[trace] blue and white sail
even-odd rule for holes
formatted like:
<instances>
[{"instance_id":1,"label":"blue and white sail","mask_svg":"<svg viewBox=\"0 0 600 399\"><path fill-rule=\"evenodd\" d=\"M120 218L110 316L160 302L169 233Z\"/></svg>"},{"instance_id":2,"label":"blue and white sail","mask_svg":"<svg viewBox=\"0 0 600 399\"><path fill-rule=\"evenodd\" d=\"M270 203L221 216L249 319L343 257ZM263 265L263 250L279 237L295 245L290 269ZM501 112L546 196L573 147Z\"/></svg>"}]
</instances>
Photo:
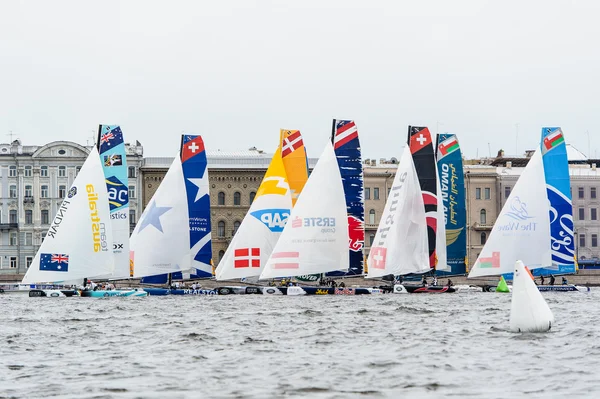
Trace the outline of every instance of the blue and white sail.
<instances>
[{"instance_id":1,"label":"blue and white sail","mask_svg":"<svg viewBox=\"0 0 600 399\"><path fill-rule=\"evenodd\" d=\"M129 207L128 184L128 173L123 135L120 126L112 125L99 125L97 145L107 187L113 236L113 251L115 255L115 267L112 275L105 277L116 278L125 278L132 277L129 259Z\"/></svg>"},{"instance_id":2,"label":"blue and white sail","mask_svg":"<svg viewBox=\"0 0 600 399\"><path fill-rule=\"evenodd\" d=\"M552 266L535 270L534 275L575 273L574 224L573 220L568 161L564 136L560 127L543 127L541 135L541 148L548 199L550 204L550 242L552 253Z\"/></svg>"}]
</instances>

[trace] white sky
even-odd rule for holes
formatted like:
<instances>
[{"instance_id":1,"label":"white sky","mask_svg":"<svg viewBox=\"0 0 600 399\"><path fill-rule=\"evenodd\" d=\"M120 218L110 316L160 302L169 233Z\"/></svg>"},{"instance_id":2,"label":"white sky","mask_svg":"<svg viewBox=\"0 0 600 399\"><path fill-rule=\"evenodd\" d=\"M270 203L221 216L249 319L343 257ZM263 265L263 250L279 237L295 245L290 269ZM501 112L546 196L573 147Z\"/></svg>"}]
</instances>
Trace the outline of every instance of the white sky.
<instances>
[{"instance_id":1,"label":"white sky","mask_svg":"<svg viewBox=\"0 0 600 399\"><path fill-rule=\"evenodd\" d=\"M56 140L69 140L84 144L96 133L98 123L121 125L127 141L140 140L147 156L174 156L181 132L203 134L207 149L242 150L254 146L272 152L276 147L280 128L301 129L311 158L319 155L331 131L331 118L356 120L365 158L398 157L406 138L408 124L429 126L431 132L456 132L466 157L487 156L502 147L508 156L517 152L516 132L518 123L518 153L537 144L542 126L562 126L567 141L585 153L600 157L600 10L600 1L490 1L354 0L238 1L80 1L14 1L0 1L0 142L8 142L10 130L26 144L41 144Z\"/></svg>"}]
</instances>

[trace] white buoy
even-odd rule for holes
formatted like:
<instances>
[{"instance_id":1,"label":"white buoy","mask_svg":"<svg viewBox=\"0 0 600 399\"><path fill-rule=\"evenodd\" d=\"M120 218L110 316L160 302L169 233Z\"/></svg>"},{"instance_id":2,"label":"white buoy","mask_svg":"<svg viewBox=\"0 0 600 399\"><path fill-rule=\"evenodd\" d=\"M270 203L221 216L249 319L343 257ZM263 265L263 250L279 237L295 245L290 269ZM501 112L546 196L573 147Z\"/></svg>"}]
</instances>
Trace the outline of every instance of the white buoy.
<instances>
[{"instance_id":1,"label":"white buoy","mask_svg":"<svg viewBox=\"0 0 600 399\"><path fill-rule=\"evenodd\" d=\"M548 332L554 323L554 317L547 303L535 284L530 274L525 268L523 262L519 260L515 263L512 291L512 296L510 320L510 330L514 332Z\"/></svg>"}]
</instances>

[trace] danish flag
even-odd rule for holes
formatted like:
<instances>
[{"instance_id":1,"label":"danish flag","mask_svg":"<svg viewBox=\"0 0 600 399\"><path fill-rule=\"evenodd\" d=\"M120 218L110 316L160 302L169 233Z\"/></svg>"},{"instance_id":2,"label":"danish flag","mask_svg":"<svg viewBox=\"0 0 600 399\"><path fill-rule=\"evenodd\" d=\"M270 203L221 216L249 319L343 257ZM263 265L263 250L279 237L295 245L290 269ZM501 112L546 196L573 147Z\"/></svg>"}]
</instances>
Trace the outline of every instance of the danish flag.
<instances>
[{"instance_id":1,"label":"danish flag","mask_svg":"<svg viewBox=\"0 0 600 399\"><path fill-rule=\"evenodd\" d=\"M303 141L301 136L300 131L296 131L296 132L283 139L282 144L282 158L290 154L294 151L303 146Z\"/></svg>"},{"instance_id":2,"label":"danish flag","mask_svg":"<svg viewBox=\"0 0 600 399\"><path fill-rule=\"evenodd\" d=\"M385 269L387 249L383 247L372 247L371 249L369 258L372 260L372 264L369 266L375 269Z\"/></svg>"},{"instance_id":3,"label":"danish flag","mask_svg":"<svg viewBox=\"0 0 600 399\"><path fill-rule=\"evenodd\" d=\"M248 267L259 268L260 266L260 248L241 248L234 250L234 268L244 268Z\"/></svg>"}]
</instances>

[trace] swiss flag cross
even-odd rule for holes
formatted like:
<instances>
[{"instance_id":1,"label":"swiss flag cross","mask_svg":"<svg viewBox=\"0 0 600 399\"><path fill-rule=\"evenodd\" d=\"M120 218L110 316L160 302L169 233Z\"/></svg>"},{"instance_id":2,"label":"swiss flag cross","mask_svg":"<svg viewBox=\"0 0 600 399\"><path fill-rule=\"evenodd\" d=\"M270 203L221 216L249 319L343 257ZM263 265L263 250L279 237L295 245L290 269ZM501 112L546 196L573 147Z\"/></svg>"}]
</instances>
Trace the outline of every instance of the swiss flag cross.
<instances>
[{"instance_id":1,"label":"swiss flag cross","mask_svg":"<svg viewBox=\"0 0 600 399\"><path fill-rule=\"evenodd\" d=\"M383 247L372 247L370 253L370 257L372 261L372 264L368 266L371 267L375 269L385 269L386 257L387 249Z\"/></svg>"},{"instance_id":2,"label":"swiss flag cross","mask_svg":"<svg viewBox=\"0 0 600 399\"><path fill-rule=\"evenodd\" d=\"M241 248L234 250L234 268L240 268L253 267L260 268L260 248Z\"/></svg>"}]
</instances>

